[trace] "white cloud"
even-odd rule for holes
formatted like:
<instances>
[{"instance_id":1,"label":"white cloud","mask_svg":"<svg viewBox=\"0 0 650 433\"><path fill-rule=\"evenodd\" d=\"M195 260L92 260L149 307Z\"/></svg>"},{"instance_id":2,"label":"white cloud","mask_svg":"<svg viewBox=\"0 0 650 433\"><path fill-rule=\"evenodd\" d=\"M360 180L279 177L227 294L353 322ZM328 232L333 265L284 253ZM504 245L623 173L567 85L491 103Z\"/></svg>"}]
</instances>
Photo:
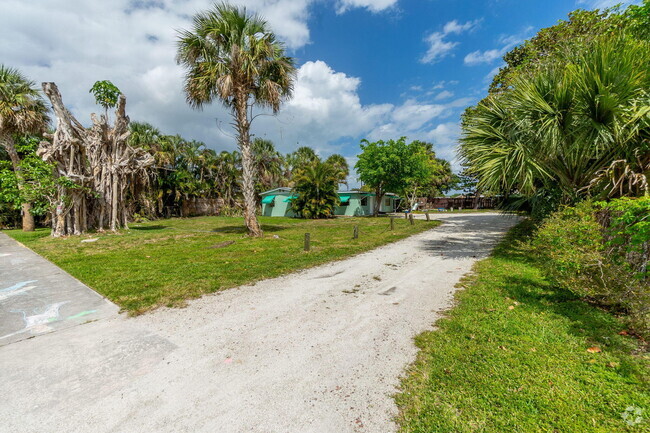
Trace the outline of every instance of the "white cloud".
<instances>
[{"instance_id":1,"label":"white cloud","mask_svg":"<svg viewBox=\"0 0 650 433\"><path fill-rule=\"evenodd\" d=\"M331 153L331 144L343 138L355 138L369 131L394 109L392 104L362 105L357 90L361 80L333 70L324 61L306 62L299 69L293 98L285 104L277 117L259 117L253 127L259 134L263 132L275 142L280 150L287 152L299 145L308 145L323 153Z\"/></svg>"},{"instance_id":2,"label":"white cloud","mask_svg":"<svg viewBox=\"0 0 650 433\"><path fill-rule=\"evenodd\" d=\"M445 23L442 32L434 32L428 35L424 40L429 46L427 51L420 60L423 63L434 63L440 60L450 54L453 48L457 46L460 42L450 41L446 40L446 37L452 34L456 34L457 35L475 28L480 22L480 20L470 21L462 24L455 20Z\"/></svg>"},{"instance_id":3,"label":"white cloud","mask_svg":"<svg viewBox=\"0 0 650 433\"><path fill-rule=\"evenodd\" d=\"M236 148L228 110L216 102L202 111L191 110L186 103L182 88L183 70L175 62L176 29L189 28L191 15L210 6L213 0L161 0L154 2L143 0L88 1L84 0L1 0L0 5L0 39L12 42L0 45L0 58L4 64L17 68L36 82L53 81L59 85L65 103L82 123L89 124L89 113L100 111L88 91L95 81L109 79L127 95L127 112L132 120L150 122L164 132L203 141L210 147L219 150ZM253 133L273 140L281 152L291 152L298 144L312 146L325 156L338 151L351 158L358 152L358 140L363 137L392 138L406 135L410 138L433 139L446 143L451 142L436 123L454 114L466 100L458 99L437 103L423 103L410 99L397 106L390 104L363 104L358 93L361 79L335 70L322 61L304 63L299 69L293 99L284 104L278 116L260 116L253 123ZM278 35L293 49L309 43L308 14L313 0L247 0L242 3L265 16ZM468 30L467 24L448 24L447 31L453 34ZM348 5L376 10L361 1ZM375 9L389 4L375 3Z\"/></svg>"},{"instance_id":4,"label":"white cloud","mask_svg":"<svg viewBox=\"0 0 650 433\"><path fill-rule=\"evenodd\" d=\"M442 91L436 95L434 99L437 101L447 99L454 96L454 93L450 91L446 90L444 90Z\"/></svg>"},{"instance_id":5,"label":"white cloud","mask_svg":"<svg viewBox=\"0 0 650 433\"><path fill-rule=\"evenodd\" d=\"M632 4L639 4L641 1L631 0L633 1L627 0L578 0L577 3L579 5L585 5L591 9L604 9L609 8L615 6L620 3L625 6Z\"/></svg>"},{"instance_id":6,"label":"white cloud","mask_svg":"<svg viewBox=\"0 0 650 433\"><path fill-rule=\"evenodd\" d=\"M477 50L466 55L464 59L465 65L474 66L483 63L489 64L494 62L496 60L500 59L509 51L524 40L530 34L533 29L532 27L528 27L518 34L512 35L501 36L498 41L501 46L500 48L492 49L484 51Z\"/></svg>"},{"instance_id":7,"label":"white cloud","mask_svg":"<svg viewBox=\"0 0 650 433\"><path fill-rule=\"evenodd\" d=\"M337 3L337 13L343 13L352 8L358 7L361 8L366 8L372 12L379 12L391 8L397 4L398 0L339 0Z\"/></svg>"}]
</instances>

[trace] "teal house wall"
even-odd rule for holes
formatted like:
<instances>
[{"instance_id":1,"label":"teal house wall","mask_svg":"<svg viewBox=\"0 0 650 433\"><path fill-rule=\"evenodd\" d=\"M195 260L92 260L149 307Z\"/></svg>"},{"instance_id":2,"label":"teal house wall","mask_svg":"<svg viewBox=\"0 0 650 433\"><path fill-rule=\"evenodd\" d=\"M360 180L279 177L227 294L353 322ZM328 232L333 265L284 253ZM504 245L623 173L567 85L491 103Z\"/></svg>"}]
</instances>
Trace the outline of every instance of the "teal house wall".
<instances>
[{"instance_id":1,"label":"teal house wall","mask_svg":"<svg viewBox=\"0 0 650 433\"><path fill-rule=\"evenodd\" d=\"M334 214L338 216L367 216L373 214L376 197L374 193L355 191L338 191L339 197L341 201L340 205L335 208ZM262 216L283 217L297 217L290 207L290 199L293 197L290 188L282 187L261 193L262 211ZM380 212L385 213L394 212L399 198L396 194L388 193L383 197Z\"/></svg>"},{"instance_id":2,"label":"teal house wall","mask_svg":"<svg viewBox=\"0 0 650 433\"><path fill-rule=\"evenodd\" d=\"M278 188L261 193L262 199L262 216L285 217L296 217L295 213L290 209L290 200L292 196L290 188Z\"/></svg>"},{"instance_id":3,"label":"teal house wall","mask_svg":"<svg viewBox=\"0 0 650 433\"><path fill-rule=\"evenodd\" d=\"M339 191L338 193L341 200L341 204L335 208L335 215L356 216L360 216L373 215L375 203L376 198L374 193L354 191ZM394 194L389 193L384 196L379 212L386 213L395 212L398 197Z\"/></svg>"}]
</instances>

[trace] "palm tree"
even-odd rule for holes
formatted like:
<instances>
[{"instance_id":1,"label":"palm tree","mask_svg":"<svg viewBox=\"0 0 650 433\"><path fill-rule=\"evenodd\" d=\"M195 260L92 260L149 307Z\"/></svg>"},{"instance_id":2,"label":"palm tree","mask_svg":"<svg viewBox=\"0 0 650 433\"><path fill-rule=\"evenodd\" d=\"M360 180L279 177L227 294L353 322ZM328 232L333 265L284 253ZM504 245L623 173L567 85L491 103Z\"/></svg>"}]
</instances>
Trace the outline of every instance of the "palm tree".
<instances>
[{"instance_id":1,"label":"palm tree","mask_svg":"<svg viewBox=\"0 0 650 433\"><path fill-rule=\"evenodd\" d=\"M327 218L333 216L335 208L340 202L337 192L338 186L339 172L331 165L317 160L315 163L305 166L297 172L293 180L294 184L293 191L297 197L292 201L292 207L297 214L305 218Z\"/></svg>"},{"instance_id":2,"label":"palm tree","mask_svg":"<svg viewBox=\"0 0 650 433\"><path fill-rule=\"evenodd\" d=\"M191 31L184 30L179 33L177 61L187 69L184 87L188 103L195 108L200 108L218 98L230 110L235 122L238 144L241 151L243 170L244 219L251 236L262 236L262 231L256 217L255 182L255 172L250 140L251 110L253 106L270 107L276 114L282 101L291 96L296 69L292 58L285 56L283 45L276 38L262 18L248 13L246 9L220 3L209 10L193 16L193 27Z\"/></svg>"},{"instance_id":3,"label":"palm tree","mask_svg":"<svg viewBox=\"0 0 650 433\"><path fill-rule=\"evenodd\" d=\"M349 166L346 159L342 155L338 154L332 154L327 158L325 162L333 167L337 171L337 175L338 183L341 184L348 185L347 180L349 173Z\"/></svg>"},{"instance_id":4,"label":"palm tree","mask_svg":"<svg viewBox=\"0 0 650 433\"><path fill-rule=\"evenodd\" d=\"M520 77L514 81L512 90L485 99L464 118L460 152L468 167L479 179L478 187L495 192L518 192L530 197L571 203L586 195L638 195L646 193L650 164L650 126L648 121L650 77L647 66L650 61L650 51L646 43L606 38L597 42L565 63L553 62L528 77ZM606 191L602 181L618 174L620 178L611 180L612 189Z\"/></svg>"},{"instance_id":5,"label":"palm tree","mask_svg":"<svg viewBox=\"0 0 650 433\"><path fill-rule=\"evenodd\" d=\"M43 133L49 122L47 114L48 110L34 82L30 81L17 70L0 65L0 144L6 151L11 161L18 183L19 192L22 188L23 182L20 165L21 160L15 146L13 134ZM35 227L33 216L31 212L31 203L24 203L21 205L22 211L22 227L24 231L33 231Z\"/></svg>"},{"instance_id":6,"label":"palm tree","mask_svg":"<svg viewBox=\"0 0 650 433\"><path fill-rule=\"evenodd\" d=\"M217 157L215 171L215 175L217 180L218 192L219 196L224 199L227 206L234 207L236 203L235 199L239 192L238 189L239 179L241 175L241 157L238 151L231 152L223 151Z\"/></svg>"},{"instance_id":7,"label":"palm tree","mask_svg":"<svg viewBox=\"0 0 650 433\"><path fill-rule=\"evenodd\" d=\"M254 161L256 177L256 192L258 193L280 186L283 174L283 166L284 162L281 154L275 148L272 141L265 139L257 138L252 141L252 150Z\"/></svg>"}]
</instances>

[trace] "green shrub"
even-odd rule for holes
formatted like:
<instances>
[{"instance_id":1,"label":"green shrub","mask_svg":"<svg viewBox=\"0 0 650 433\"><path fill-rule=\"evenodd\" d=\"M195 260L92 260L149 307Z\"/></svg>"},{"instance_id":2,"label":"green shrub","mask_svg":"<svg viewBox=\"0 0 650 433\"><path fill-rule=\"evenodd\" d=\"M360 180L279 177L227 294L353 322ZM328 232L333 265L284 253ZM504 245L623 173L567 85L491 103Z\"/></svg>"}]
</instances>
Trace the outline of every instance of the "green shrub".
<instances>
[{"instance_id":1,"label":"green shrub","mask_svg":"<svg viewBox=\"0 0 650 433\"><path fill-rule=\"evenodd\" d=\"M648 230L647 221L649 212L644 213L642 199L625 199L597 205L586 201L573 207L566 207L552 214L542 223L531 244L539 258L541 267L554 283L590 301L626 312L638 334L650 335L650 287L647 274Z\"/></svg>"}]
</instances>

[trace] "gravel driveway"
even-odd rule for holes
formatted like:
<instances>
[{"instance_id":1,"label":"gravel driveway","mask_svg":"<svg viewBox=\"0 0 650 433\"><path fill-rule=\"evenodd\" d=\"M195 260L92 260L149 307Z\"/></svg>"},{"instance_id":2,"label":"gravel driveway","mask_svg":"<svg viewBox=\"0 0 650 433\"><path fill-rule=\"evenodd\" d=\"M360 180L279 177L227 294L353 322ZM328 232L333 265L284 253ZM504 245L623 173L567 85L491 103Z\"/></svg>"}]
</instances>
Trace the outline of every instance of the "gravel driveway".
<instances>
[{"instance_id":1,"label":"gravel driveway","mask_svg":"<svg viewBox=\"0 0 650 433\"><path fill-rule=\"evenodd\" d=\"M50 431L117 432L220 432L299 433L392 432L396 410L392 397L402 373L417 354L412 337L430 328L441 312L451 305L455 285L476 260L486 256L501 236L518 219L491 213L434 215L445 222L438 228L354 257L287 276L233 289L193 301L185 309L163 309L135 318L113 317L0 347L0 424L5 431L36 432Z\"/></svg>"}]
</instances>

